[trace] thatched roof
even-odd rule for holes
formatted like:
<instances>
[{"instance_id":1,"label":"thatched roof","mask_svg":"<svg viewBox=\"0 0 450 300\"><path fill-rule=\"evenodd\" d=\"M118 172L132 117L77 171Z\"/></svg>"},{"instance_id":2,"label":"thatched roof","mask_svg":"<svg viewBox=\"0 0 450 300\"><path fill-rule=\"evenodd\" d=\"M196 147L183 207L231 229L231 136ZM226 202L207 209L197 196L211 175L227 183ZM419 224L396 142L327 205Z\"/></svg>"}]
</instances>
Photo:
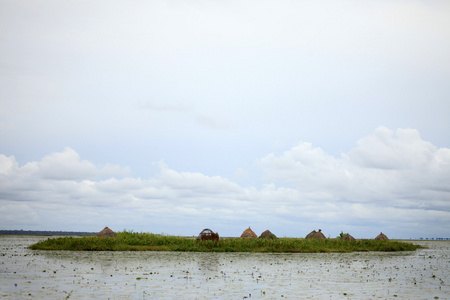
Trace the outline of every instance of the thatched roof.
<instances>
[{"instance_id":1,"label":"thatched roof","mask_svg":"<svg viewBox=\"0 0 450 300\"><path fill-rule=\"evenodd\" d=\"M348 233L344 235L340 238L343 240L351 241L355 241L355 238L349 234Z\"/></svg>"},{"instance_id":2,"label":"thatched roof","mask_svg":"<svg viewBox=\"0 0 450 300\"><path fill-rule=\"evenodd\" d=\"M381 232L375 239L376 240L389 240L389 238Z\"/></svg>"},{"instance_id":3,"label":"thatched roof","mask_svg":"<svg viewBox=\"0 0 450 300\"><path fill-rule=\"evenodd\" d=\"M275 235L268 230L264 231L259 237L260 238L269 238L273 239L274 238L278 238Z\"/></svg>"},{"instance_id":4,"label":"thatched roof","mask_svg":"<svg viewBox=\"0 0 450 300\"><path fill-rule=\"evenodd\" d=\"M106 226L103 230L96 234L97 237L116 237L116 235L112 230L107 227Z\"/></svg>"},{"instance_id":5,"label":"thatched roof","mask_svg":"<svg viewBox=\"0 0 450 300\"><path fill-rule=\"evenodd\" d=\"M316 231L314 230L308 234L305 238L310 239L308 238L312 238L325 239L326 238L324 234L320 231L322 230L320 228L319 231Z\"/></svg>"},{"instance_id":6,"label":"thatched roof","mask_svg":"<svg viewBox=\"0 0 450 300\"><path fill-rule=\"evenodd\" d=\"M255 232L252 231L250 227L244 231L241 236L241 238L256 238L258 237Z\"/></svg>"}]
</instances>

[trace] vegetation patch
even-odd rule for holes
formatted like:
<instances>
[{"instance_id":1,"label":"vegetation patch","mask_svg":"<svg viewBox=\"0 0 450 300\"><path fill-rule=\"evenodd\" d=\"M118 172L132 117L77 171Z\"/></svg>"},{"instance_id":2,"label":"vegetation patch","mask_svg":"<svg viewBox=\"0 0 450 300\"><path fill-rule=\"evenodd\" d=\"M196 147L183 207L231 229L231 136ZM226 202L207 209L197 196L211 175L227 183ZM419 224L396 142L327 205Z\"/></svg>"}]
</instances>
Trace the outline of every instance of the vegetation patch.
<instances>
[{"instance_id":1,"label":"vegetation patch","mask_svg":"<svg viewBox=\"0 0 450 300\"><path fill-rule=\"evenodd\" d=\"M291 238L266 239L250 238L221 238L219 242L213 241L198 241L193 237L189 238L185 237L159 235L148 233L139 233L127 231L118 232L116 237L94 237L96 236L50 238L44 241L31 245L30 248L36 250L60 250L83 251L167 251L200 252L242 252L303 253L336 252L381 251L413 251L423 246L401 241L389 240L362 240L350 241L339 239L313 239Z\"/></svg>"}]
</instances>

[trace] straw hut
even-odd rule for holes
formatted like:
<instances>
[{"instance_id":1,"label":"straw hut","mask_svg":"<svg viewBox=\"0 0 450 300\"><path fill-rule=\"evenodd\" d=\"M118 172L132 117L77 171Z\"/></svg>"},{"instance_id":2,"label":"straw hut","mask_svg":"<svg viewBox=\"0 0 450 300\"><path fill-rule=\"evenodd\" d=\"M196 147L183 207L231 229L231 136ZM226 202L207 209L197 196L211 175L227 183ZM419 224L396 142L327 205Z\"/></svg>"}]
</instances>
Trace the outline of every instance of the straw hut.
<instances>
[{"instance_id":1,"label":"straw hut","mask_svg":"<svg viewBox=\"0 0 450 300\"><path fill-rule=\"evenodd\" d=\"M341 237L341 240L354 241L355 241L355 238L349 234L348 233L344 235Z\"/></svg>"},{"instance_id":2,"label":"straw hut","mask_svg":"<svg viewBox=\"0 0 450 300\"><path fill-rule=\"evenodd\" d=\"M103 230L96 234L97 237L116 237L116 235L110 228L106 227Z\"/></svg>"},{"instance_id":3,"label":"straw hut","mask_svg":"<svg viewBox=\"0 0 450 300\"><path fill-rule=\"evenodd\" d=\"M375 239L376 240L389 240L389 238L381 232Z\"/></svg>"},{"instance_id":4,"label":"straw hut","mask_svg":"<svg viewBox=\"0 0 450 300\"><path fill-rule=\"evenodd\" d=\"M314 230L308 234L305 238L307 239L314 238L322 239L326 239L326 238L322 232L321 233L321 229L318 230L320 231L316 231Z\"/></svg>"},{"instance_id":5,"label":"straw hut","mask_svg":"<svg viewBox=\"0 0 450 300\"><path fill-rule=\"evenodd\" d=\"M244 231L241 236L241 238L256 238L258 237L255 232L252 231L250 227Z\"/></svg>"},{"instance_id":6,"label":"straw hut","mask_svg":"<svg viewBox=\"0 0 450 300\"><path fill-rule=\"evenodd\" d=\"M264 231L259 237L259 238L263 238L276 239L277 237L272 233L268 230Z\"/></svg>"},{"instance_id":7,"label":"straw hut","mask_svg":"<svg viewBox=\"0 0 450 300\"><path fill-rule=\"evenodd\" d=\"M197 241L201 241L210 240L214 241L219 242L219 235L218 233L214 233L211 229L205 228L198 236Z\"/></svg>"}]
</instances>

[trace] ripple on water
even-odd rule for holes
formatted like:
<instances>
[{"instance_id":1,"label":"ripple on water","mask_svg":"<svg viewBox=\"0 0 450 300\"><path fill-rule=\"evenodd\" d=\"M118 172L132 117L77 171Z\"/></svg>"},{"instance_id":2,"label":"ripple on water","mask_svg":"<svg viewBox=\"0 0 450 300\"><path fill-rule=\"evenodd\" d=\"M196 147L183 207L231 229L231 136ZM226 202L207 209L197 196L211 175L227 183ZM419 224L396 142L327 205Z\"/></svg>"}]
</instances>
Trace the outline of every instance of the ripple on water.
<instances>
[{"instance_id":1,"label":"ripple on water","mask_svg":"<svg viewBox=\"0 0 450 300\"><path fill-rule=\"evenodd\" d=\"M212 299L262 299L330 298L335 299L350 298L357 299L398 297L403 298L428 299L436 297L444 300L450 293L450 241L417 241L429 248L413 252L379 253L364 252L358 253L281 254L154 252L93 252L31 251L26 247L48 237L22 236L0 236L0 299L35 298L62 299L108 299Z\"/></svg>"}]
</instances>

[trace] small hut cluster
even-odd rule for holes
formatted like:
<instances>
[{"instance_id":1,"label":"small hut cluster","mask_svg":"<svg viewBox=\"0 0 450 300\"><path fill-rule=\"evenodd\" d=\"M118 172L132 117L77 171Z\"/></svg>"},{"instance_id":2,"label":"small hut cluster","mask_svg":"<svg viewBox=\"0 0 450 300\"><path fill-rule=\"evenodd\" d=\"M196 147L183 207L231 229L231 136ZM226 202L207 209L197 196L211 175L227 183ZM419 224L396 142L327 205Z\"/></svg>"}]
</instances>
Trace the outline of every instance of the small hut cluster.
<instances>
[{"instance_id":1,"label":"small hut cluster","mask_svg":"<svg viewBox=\"0 0 450 300\"><path fill-rule=\"evenodd\" d=\"M202 241L211 240L219 242L219 235L218 233L214 233L211 229L207 228L200 232L200 233L197 238L197 241ZM249 227L241 234L241 238L258 238L257 234ZM258 237L261 238L266 238L273 239L277 238L273 233L268 230L266 230Z\"/></svg>"},{"instance_id":2,"label":"small hut cluster","mask_svg":"<svg viewBox=\"0 0 450 300\"><path fill-rule=\"evenodd\" d=\"M214 233L211 229L207 228L198 234L197 240L200 241L212 240L213 241L219 242L219 233ZM322 232L320 228L318 231L314 230L304 237L307 239L315 238L318 239L326 239L325 235ZM116 233L106 226L103 230L96 234L97 237L116 237ZM241 234L241 238L259 238L256 233L249 227ZM265 238L274 239L278 238L269 230L265 230L259 237L260 238ZM343 240L351 241L355 241L354 237L347 233L339 237ZM387 236L381 232L374 240L390 240Z\"/></svg>"},{"instance_id":3,"label":"small hut cluster","mask_svg":"<svg viewBox=\"0 0 450 300\"><path fill-rule=\"evenodd\" d=\"M355 238L349 234L348 233L343 235L339 238L342 240L353 241L355 241ZM389 240L389 239L386 235L381 232L376 238L375 236L375 240Z\"/></svg>"},{"instance_id":4,"label":"small hut cluster","mask_svg":"<svg viewBox=\"0 0 450 300\"><path fill-rule=\"evenodd\" d=\"M95 235L98 237L116 237L116 235L110 228L106 227L98 233Z\"/></svg>"},{"instance_id":5,"label":"small hut cluster","mask_svg":"<svg viewBox=\"0 0 450 300\"><path fill-rule=\"evenodd\" d=\"M249 227L248 229L244 230L245 231L241 234L241 238L258 238L257 234ZM258 237L261 238L266 238L273 239L277 238L270 230L266 230Z\"/></svg>"},{"instance_id":6,"label":"small hut cluster","mask_svg":"<svg viewBox=\"0 0 450 300\"><path fill-rule=\"evenodd\" d=\"M206 228L199 234L197 240L200 241L212 240L213 241L219 242L219 235L218 233L214 233L211 229Z\"/></svg>"}]
</instances>

